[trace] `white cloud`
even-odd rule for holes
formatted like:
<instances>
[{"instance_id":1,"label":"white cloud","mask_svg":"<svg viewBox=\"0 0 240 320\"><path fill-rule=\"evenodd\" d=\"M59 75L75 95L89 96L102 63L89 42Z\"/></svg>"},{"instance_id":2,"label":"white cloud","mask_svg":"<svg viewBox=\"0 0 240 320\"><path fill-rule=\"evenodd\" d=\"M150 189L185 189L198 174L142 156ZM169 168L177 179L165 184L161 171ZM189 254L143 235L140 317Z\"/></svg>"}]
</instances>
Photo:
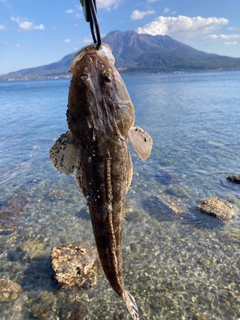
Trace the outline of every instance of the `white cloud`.
<instances>
[{"instance_id":1,"label":"white cloud","mask_svg":"<svg viewBox=\"0 0 240 320\"><path fill-rule=\"evenodd\" d=\"M40 30L44 30L45 28L43 24L38 25L40 26L33 26L34 29Z\"/></svg>"},{"instance_id":2,"label":"white cloud","mask_svg":"<svg viewBox=\"0 0 240 320\"><path fill-rule=\"evenodd\" d=\"M0 31L2 31L6 29L6 26L5 26L1 24L0 25Z\"/></svg>"},{"instance_id":3,"label":"white cloud","mask_svg":"<svg viewBox=\"0 0 240 320\"><path fill-rule=\"evenodd\" d=\"M204 18L199 16L195 17L180 16L176 17L168 17L160 16L150 23L136 30L139 33L145 33L153 35L174 35L178 34L190 36L194 36L198 34L202 34L207 33L219 27L219 26L227 24L228 20L224 18L215 18L217 17Z\"/></svg>"},{"instance_id":4,"label":"white cloud","mask_svg":"<svg viewBox=\"0 0 240 320\"><path fill-rule=\"evenodd\" d=\"M14 45L16 48L20 48L22 46L20 44L16 44Z\"/></svg>"},{"instance_id":5,"label":"white cloud","mask_svg":"<svg viewBox=\"0 0 240 320\"><path fill-rule=\"evenodd\" d=\"M216 35L218 34L214 34L210 35L206 38L214 40L219 39L235 39L240 38L240 34L231 34L225 35L227 34L222 34Z\"/></svg>"},{"instance_id":6,"label":"white cloud","mask_svg":"<svg viewBox=\"0 0 240 320\"><path fill-rule=\"evenodd\" d=\"M147 0L148 3L153 3L158 1L160 0Z\"/></svg>"},{"instance_id":7,"label":"white cloud","mask_svg":"<svg viewBox=\"0 0 240 320\"><path fill-rule=\"evenodd\" d=\"M32 22L24 21L23 22L19 22L19 28L25 30L29 30L33 29L33 23Z\"/></svg>"},{"instance_id":8,"label":"white cloud","mask_svg":"<svg viewBox=\"0 0 240 320\"><path fill-rule=\"evenodd\" d=\"M237 45L237 41L232 41L234 42L224 42L225 45Z\"/></svg>"},{"instance_id":9,"label":"white cloud","mask_svg":"<svg viewBox=\"0 0 240 320\"><path fill-rule=\"evenodd\" d=\"M163 12L164 14L165 12L165 14L169 12L171 10L169 8L165 8Z\"/></svg>"},{"instance_id":10,"label":"white cloud","mask_svg":"<svg viewBox=\"0 0 240 320\"><path fill-rule=\"evenodd\" d=\"M79 10L82 11L82 6L78 5L74 6L76 7L78 11L71 9L66 10L65 12L66 14L70 14L75 15L73 16L77 19L80 19L82 16L83 15L78 12Z\"/></svg>"},{"instance_id":11,"label":"white cloud","mask_svg":"<svg viewBox=\"0 0 240 320\"><path fill-rule=\"evenodd\" d=\"M105 9L110 10L112 6L115 10L117 8L122 1L120 0L98 0L97 3L97 8L100 9Z\"/></svg>"},{"instance_id":12,"label":"white cloud","mask_svg":"<svg viewBox=\"0 0 240 320\"><path fill-rule=\"evenodd\" d=\"M153 14L156 12L152 10L148 11L146 11L142 12L137 10L134 10L131 15L130 18L131 16L131 20L136 20L141 19L145 16L148 15Z\"/></svg>"},{"instance_id":13,"label":"white cloud","mask_svg":"<svg viewBox=\"0 0 240 320\"><path fill-rule=\"evenodd\" d=\"M34 25L33 22L25 21L19 17L13 17L12 15L11 20L12 21L13 21L17 23L20 30L27 31L34 29L40 30L44 30L45 29L43 24L41 24L37 26Z\"/></svg>"},{"instance_id":14,"label":"white cloud","mask_svg":"<svg viewBox=\"0 0 240 320\"><path fill-rule=\"evenodd\" d=\"M64 43L70 43L72 41L70 39L66 39L65 38Z\"/></svg>"}]
</instances>

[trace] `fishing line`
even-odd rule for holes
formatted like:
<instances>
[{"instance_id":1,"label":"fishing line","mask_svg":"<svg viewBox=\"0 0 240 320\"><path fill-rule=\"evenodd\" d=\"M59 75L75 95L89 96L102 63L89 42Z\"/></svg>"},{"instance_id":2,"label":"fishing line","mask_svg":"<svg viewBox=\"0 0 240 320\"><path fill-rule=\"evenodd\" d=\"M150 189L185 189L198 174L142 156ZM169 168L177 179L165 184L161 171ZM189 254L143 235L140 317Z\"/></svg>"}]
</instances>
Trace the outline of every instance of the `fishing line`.
<instances>
[{"instance_id":1,"label":"fishing line","mask_svg":"<svg viewBox=\"0 0 240 320\"><path fill-rule=\"evenodd\" d=\"M93 42L97 44L97 49L99 49L102 43L101 38L98 20L97 17L97 13L96 0L80 0L81 5L82 3L84 15L85 16L85 20L90 23L90 28L93 40Z\"/></svg>"}]
</instances>

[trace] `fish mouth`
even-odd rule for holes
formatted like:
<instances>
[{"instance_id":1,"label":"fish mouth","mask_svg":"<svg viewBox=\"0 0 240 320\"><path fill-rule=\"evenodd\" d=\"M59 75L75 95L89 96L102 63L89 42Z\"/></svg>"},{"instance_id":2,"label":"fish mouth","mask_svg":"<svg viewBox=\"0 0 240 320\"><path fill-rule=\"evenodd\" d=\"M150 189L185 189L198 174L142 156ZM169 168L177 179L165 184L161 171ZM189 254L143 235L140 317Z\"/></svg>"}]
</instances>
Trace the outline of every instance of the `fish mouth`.
<instances>
[{"instance_id":1,"label":"fish mouth","mask_svg":"<svg viewBox=\"0 0 240 320\"><path fill-rule=\"evenodd\" d=\"M102 57L106 57L111 64L114 65L115 59L112 53L112 51L109 45L103 43L97 51L97 45L95 44L86 47L80 50L73 58L71 62L69 73L73 73L75 68L76 62L82 59L87 54L96 54L101 56Z\"/></svg>"}]
</instances>

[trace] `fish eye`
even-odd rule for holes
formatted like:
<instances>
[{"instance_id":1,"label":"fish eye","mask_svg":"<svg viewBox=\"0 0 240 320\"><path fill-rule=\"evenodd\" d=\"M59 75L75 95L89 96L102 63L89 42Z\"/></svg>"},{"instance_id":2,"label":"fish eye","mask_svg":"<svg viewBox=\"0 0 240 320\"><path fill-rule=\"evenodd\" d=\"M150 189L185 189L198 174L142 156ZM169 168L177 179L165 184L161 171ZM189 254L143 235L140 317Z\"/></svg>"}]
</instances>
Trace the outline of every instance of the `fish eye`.
<instances>
[{"instance_id":1,"label":"fish eye","mask_svg":"<svg viewBox=\"0 0 240 320\"><path fill-rule=\"evenodd\" d=\"M80 79L79 79L81 83L86 83L88 80L88 74L81 74L80 77Z\"/></svg>"},{"instance_id":2,"label":"fish eye","mask_svg":"<svg viewBox=\"0 0 240 320\"><path fill-rule=\"evenodd\" d=\"M111 82L112 80L112 74L109 72L107 71L103 73L103 75L104 79L108 82Z\"/></svg>"}]
</instances>

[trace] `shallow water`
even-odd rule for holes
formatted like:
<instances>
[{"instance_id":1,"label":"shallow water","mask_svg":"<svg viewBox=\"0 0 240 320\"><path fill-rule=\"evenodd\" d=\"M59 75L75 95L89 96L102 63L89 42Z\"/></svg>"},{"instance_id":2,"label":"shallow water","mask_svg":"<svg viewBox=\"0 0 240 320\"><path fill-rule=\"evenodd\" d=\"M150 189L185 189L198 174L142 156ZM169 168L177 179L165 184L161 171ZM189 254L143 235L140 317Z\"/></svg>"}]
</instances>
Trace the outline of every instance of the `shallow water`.
<instances>
[{"instance_id":1,"label":"shallow water","mask_svg":"<svg viewBox=\"0 0 240 320\"><path fill-rule=\"evenodd\" d=\"M240 315L240 233L239 217L225 226L215 219L199 213L195 207L207 197L218 196L240 207L240 186L227 182L226 177L240 171L240 139L239 134L240 112L240 72L220 72L212 73L129 76L124 78L136 110L136 123L148 131L154 142L152 155L146 162L142 162L130 147L134 166L134 174L130 190L127 196L128 212L124 224L123 257L126 288L134 295L140 310L140 319L238 319ZM86 203L77 188L74 175L67 177L57 172L49 161L48 152L55 139L68 129L65 118L69 80L40 81L0 83L1 124L0 129L0 205L4 205L7 199L14 194L27 196L30 202L24 209L19 226L15 232L9 235L0 235L0 278L7 278L19 284L23 290L17 300L0 303L0 319L67 319L74 300L80 301L82 319L130 319L124 305L109 286L101 270L97 286L91 289L58 290L51 276L49 253L52 247L59 244L80 241L94 243L89 216L86 210ZM18 248L26 242L33 242L39 249L32 255L25 254ZM182 214L175 214L166 204L165 199L169 199L181 208Z\"/></svg>"}]
</instances>

